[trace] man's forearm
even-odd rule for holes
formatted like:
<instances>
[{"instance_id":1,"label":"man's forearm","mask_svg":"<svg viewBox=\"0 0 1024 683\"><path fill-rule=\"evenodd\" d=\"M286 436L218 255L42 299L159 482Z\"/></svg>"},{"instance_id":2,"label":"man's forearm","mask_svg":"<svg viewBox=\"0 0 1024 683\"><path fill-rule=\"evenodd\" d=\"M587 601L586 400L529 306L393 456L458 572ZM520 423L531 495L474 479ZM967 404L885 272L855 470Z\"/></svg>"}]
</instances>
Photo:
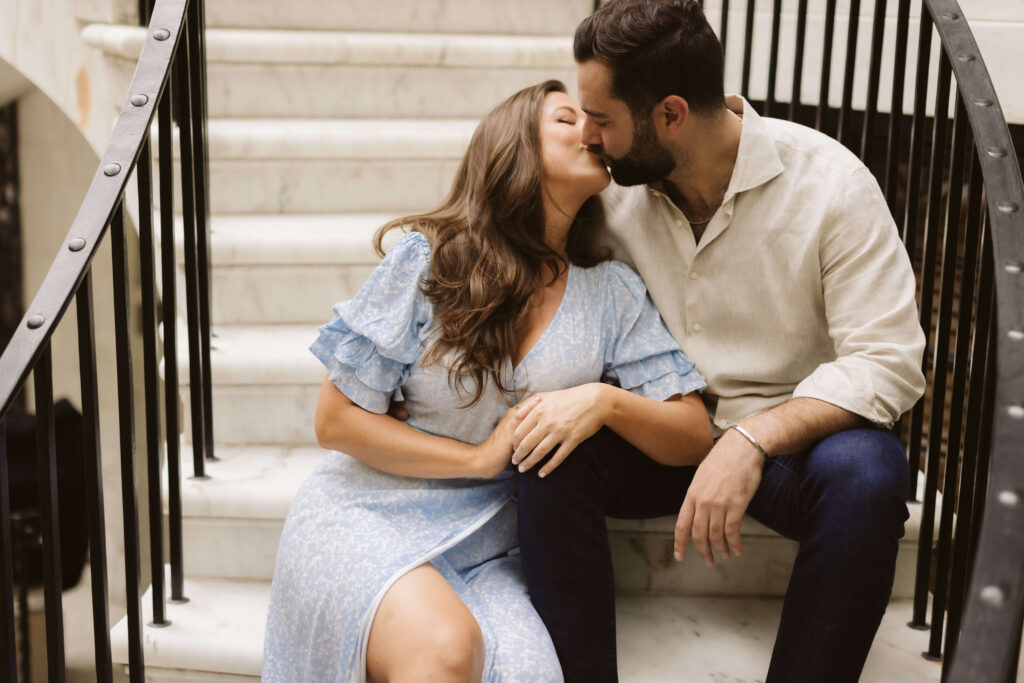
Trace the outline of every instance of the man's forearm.
<instances>
[{"instance_id":1,"label":"man's forearm","mask_svg":"<svg viewBox=\"0 0 1024 683\"><path fill-rule=\"evenodd\" d=\"M769 456L781 455L801 452L831 434L850 429L869 426L869 422L860 416L827 402L812 398L798 397L764 412L741 420L740 424L756 438Z\"/></svg>"}]
</instances>

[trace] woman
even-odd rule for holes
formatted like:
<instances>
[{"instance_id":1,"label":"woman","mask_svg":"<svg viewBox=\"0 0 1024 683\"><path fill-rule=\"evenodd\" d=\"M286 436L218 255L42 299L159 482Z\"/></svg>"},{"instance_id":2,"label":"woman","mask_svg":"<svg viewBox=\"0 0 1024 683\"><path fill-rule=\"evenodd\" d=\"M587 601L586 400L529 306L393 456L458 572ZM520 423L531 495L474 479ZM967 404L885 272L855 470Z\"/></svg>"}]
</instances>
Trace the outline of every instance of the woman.
<instances>
[{"instance_id":1,"label":"woman","mask_svg":"<svg viewBox=\"0 0 1024 683\"><path fill-rule=\"evenodd\" d=\"M524 472L549 456L538 474L547 476L581 441L606 425L660 462L677 465L698 464L712 444L710 426L697 393L705 384L664 328L638 277L624 265L590 255L579 209L610 182L605 167L580 144L583 114L556 81L522 90L491 112L477 127L446 203L434 212L385 224L375 241L395 227L414 228L393 247L356 297L340 304L311 349L327 368L314 420L319 444L331 452L297 493L282 535L274 578L262 673L266 681L555 681L561 678L558 660L543 625L529 602L516 553L515 465ZM392 400L404 400L409 419L404 423L386 414Z\"/></svg>"}]
</instances>

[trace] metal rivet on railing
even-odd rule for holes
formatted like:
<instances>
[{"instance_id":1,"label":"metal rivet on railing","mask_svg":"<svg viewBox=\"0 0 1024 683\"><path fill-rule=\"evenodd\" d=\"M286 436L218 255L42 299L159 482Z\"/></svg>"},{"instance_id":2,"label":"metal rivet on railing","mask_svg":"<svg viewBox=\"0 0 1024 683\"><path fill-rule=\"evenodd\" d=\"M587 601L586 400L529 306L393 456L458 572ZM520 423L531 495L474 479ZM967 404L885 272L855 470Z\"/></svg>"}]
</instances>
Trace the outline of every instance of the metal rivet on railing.
<instances>
[{"instance_id":1,"label":"metal rivet on railing","mask_svg":"<svg viewBox=\"0 0 1024 683\"><path fill-rule=\"evenodd\" d=\"M163 41L167 40L170 36L170 32L165 28L161 28L156 30L153 35L155 39L159 41Z\"/></svg>"},{"instance_id":2,"label":"metal rivet on railing","mask_svg":"<svg viewBox=\"0 0 1024 683\"><path fill-rule=\"evenodd\" d=\"M28 329L36 329L40 327L44 324L45 320L43 316L39 315L35 315L28 319L27 323Z\"/></svg>"},{"instance_id":3,"label":"metal rivet on railing","mask_svg":"<svg viewBox=\"0 0 1024 683\"><path fill-rule=\"evenodd\" d=\"M115 176L120 173L121 169L121 164L113 163L106 166L103 171L106 176L111 177Z\"/></svg>"},{"instance_id":4,"label":"metal rivet on railing","mask_svg":"<svg viewBox=\"0 0 1024 683\"><path fill-rule=\"evenodd\" d=\"M983 108L986 108L994 106L994 102L990 99L984 98L980 98L974 101L975 106Z\"/></svg>"},{"instance_id":5,"label":"metal rivet on railing","mask_svg":"<svg viewBox=\"0 0 1024 683\"><path fill-rule=\"evenodd\" d=\"M986 149L986 154L991 157L996 158L1003 158L1007 156L1007 152L1004 148L998 147L990 147Z\"/></svg>"},{"instance_id":6,"label":"metal rivet on railing","mask_svg":"<svg viewBox=\"0 0 1024 683\"><path fill-rule=\"evenodd\" d=\"M959 15L953 12L944 12L940 14L941 18L948 21L954 21L959 19Z\"/></svg>"},{"instance_id":7,"label":"metal rivet on railing","mask_svg":"<svg viewBox=\"0 0 1024 683\"><path fill-rule=\"evenodd\" d=\"M68 246L70 251L75 252L81 251L86 245L86 241L82 238L75 238L70 241Z\"/></svg>"},{"instance_id":8,"label":"metal rivet on railing","mask_svg":"<svg viewBox=\"0 0 1024 683\"><path fill-rule=\"evenodd\" d=\"M999 504L1009 507L1016 507L1020 501L1020 495L1017 491L1011 490L1004 490L999 492L998 497Z\"/></svg>"},{"instance_id":9,"label":"metal rivet on railing","mask_svg":"<svg viewBox=\"0 0 1024 683\"><path fill-rule=\"evenodd\" d=\"M976 55L969 53L961 53L956 56L957 60L964 62L970 62L976 60Z\"/></svg>"},{"instance_id":10,"label":"metal rivet on railing","mask_svg":"<svg viewBox=\"0 0 1024 683\"><path fill-rule=\"evenodd\" d=\"M1024 330L1014 329L1008 330L1008 336L1011 340L1016 341L1020 341L1024 340Z\"/></svg>"},{"instance_id":11,"label":"metal rivet on railing","mask_svg":"<svg viewBox=\"0 0 1024 683\"><path fill-rule=\"evenodd\" d=\"M1024 419L1024 406L1016 405L1012 405L1007 408L1007 414L1012 418L1020 420Z\"/></svg>"},{"instance_id":12,"label":"metal rivet on railing","mask_svg":"<svg viewBox=\"0 0 1024 683\"><path fill-rule=\"evenodd\" d=\"M130 101L134 106L139 107L143 106L147 104L149 100L148 96L144 94L137 94L132 96Z\"/></svg>"},{"instance_id":13,"label":"metal rivet on railing","mask_svg":"<svg viewBox=\"0 0 1024 683\"><path fill-rule=\"evenodd\" d=\"M997 586L993 586L989 585L982 589L980 595L982 601L991 607L1000 608L1005 604L1005 592Z\"/></svg>"},{"instance_id":14,"label":"metal rivet on railing","mask_svg":"<svg viewBox=\"0 0 1024 683\"><path fill-rule=\"evenodd\" d=\"M1004 268L1005 271L1011 274L1019 274L1024 271L1024 267L1021 263L1012 262L1005 265Z\"/></svg>"},{"instance_id":15,"label":"metal rivet on railing","mask_svg":"<svg viewBox=\"0 0 1024 683\"><path fill-rule=\"evenodd\" d=\"M1016 204L1011 202L1001 202L997 204L997 208L1000 212L1008 214L1014 213L1018 211L1020 207Z\"/></svg>"}]
</instances>

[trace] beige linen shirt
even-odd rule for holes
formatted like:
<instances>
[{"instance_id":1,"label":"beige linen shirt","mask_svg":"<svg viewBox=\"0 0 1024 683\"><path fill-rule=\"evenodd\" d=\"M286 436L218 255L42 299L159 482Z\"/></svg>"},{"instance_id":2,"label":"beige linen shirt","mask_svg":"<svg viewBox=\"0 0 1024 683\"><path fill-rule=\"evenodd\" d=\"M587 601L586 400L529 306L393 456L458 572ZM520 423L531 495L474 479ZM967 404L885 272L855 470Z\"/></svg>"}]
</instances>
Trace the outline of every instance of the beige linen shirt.
<instances>
[{"instance_id":1,"label":"beige linen shirt","mask_svg":"<svg viewBox=\"0 0 1024 683\"><path fill-rule=\"evenodd\" d=\"M925 381L920 369L925 340L919 325L912 268L880 189L869 170L840 143L811 129L790 122L760 117L742 97L727 97L727 106L744 116L738 156L723 203L711 219L698 246L685 216L657 186L621 187L613 184L601 195L606 223L597 230L601 240L641 275L668 328L708 382L710 414L717 435L730 424L796 397L811 397L839 406L881 426L889 426L923 394Z\"/></svg>"}]
</instances>

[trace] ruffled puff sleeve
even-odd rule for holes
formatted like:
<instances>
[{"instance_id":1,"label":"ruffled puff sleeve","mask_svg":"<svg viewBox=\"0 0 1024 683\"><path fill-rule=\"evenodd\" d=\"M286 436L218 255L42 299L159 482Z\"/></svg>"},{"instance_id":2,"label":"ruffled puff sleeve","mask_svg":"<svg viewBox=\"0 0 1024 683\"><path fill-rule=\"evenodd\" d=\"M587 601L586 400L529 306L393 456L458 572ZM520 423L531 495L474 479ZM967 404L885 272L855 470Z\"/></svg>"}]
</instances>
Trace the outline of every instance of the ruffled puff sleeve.
<instances>
[{"instance_id":1,"label":"ruffled puff sleeve","mask_svg":"<svg viewBox=\"0 0 1024 683\"><path fill-rule=\"evenodd\" d=\"M660 400L701 390L706 387L706 381L695 368L695 364L684 355L662 321L659 313L647 295L646 288L638 275L622 262L611 262L607 264L608 272L607 284L612 318L606 328L613 331L614 337L607 343L603 379L644 397Z\"/></svg>"},{"instance_id":2,"label":"ruffled puff sleeve","mask_svg":"<svg viewBox=\"0 0 1024 683\"><path fill-rule=\"evenodd\" d=\"M330 379L349 399L366 410L385 414L396 391L401 387L418 357L432 312L429 302L420 290L421 281L429 274L430 245L421 233L413 232L403 237L388 253L353 299L340 302L333 307L334 320L318 329L319 335L309 349L326 367Z\"/></svg>"}]
</instances>

